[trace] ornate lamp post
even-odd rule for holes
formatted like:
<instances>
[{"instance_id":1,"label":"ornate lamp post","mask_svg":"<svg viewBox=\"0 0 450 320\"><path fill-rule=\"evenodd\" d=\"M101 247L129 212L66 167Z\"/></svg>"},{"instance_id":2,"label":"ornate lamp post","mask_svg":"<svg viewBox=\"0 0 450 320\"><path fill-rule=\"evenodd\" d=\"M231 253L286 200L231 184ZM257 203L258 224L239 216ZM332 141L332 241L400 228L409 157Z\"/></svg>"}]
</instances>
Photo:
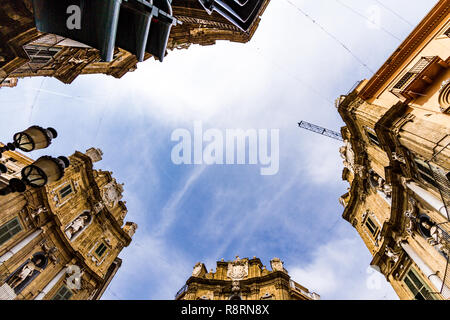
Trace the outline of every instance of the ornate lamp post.
<instances>
[{"instance_id":1,"label":"ornate lamp post","mask_svg":"<svg viewBox=\"0 0 450 320\"><path fill-rule=\"evenodd\" d=\"M14 178L10 180L8 186L0 190L0 197L15 192L24 192L27 185L34 188L38 188L59 180L64 176L64 171L70 164L69 159L63 156L56 158L49 156L42 156L33 163L25 167L21 171L21 179ZM47 148L51 143L52 139L57 137L56 129L50 128L45 129L38 126L32 126L26 130L15 134L13 138L14 142L0 148L0 159L4 151L13 151L17 148L26 152ZM7 169L5 165L0 164L0 173L6 173Z\"/></svg>"},{"instance_id":2,"label":"ornate lamp post","mask_svg":"<svg viewBox=\"0 0 450 320\"><path fill-rule=\"evenodd\" d=\"M49 128L45 129L39 126L32 126L24 131L14 134L13 139L14 143L8 143L4 146L0 148L0 158L2 157L2 153L6 151L13 151L17 148L25 152L30 152L36 150L47 148L51 143L52 139L57 138L57 132L54 128Z\"/></svg>"}]
</instances>

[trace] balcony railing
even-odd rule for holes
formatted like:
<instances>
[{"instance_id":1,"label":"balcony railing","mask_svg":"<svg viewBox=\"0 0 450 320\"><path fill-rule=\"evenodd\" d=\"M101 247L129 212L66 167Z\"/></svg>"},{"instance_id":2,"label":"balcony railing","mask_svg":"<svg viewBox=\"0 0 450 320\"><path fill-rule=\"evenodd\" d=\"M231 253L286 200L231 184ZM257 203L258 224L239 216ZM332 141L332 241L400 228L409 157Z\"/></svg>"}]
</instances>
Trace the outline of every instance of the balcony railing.
<instances>
[{"instance_id":1,"label":"balcony railing","mask_svg":"<svg viewBox=\"0 0 450 320\"><path fill-rule=\"evenodd\" d=\"M175 299L177 299L183 294L187 291L188 287L188 285L184 285L177 293L176 292Z\"/></svg>"},{"instance_id":2,"label":"balcony railing","mask_svg":"<svg viewBox=\"0 0 450 320\"><path fill-rule=\"evenodd\" d=\"M399 98L414 99L422 95L425 90L433 81L443 68L448 68L448 64L437 56L429 56L427 57L423 57L410 69L404 74L392 88L391 92Z\"/></svg>"},{"instance_id":3,"label":"balcony railing","mask_svg":"<svg viewBox=\"0 0 450 320\"><path fill-rule=\"evenodd\" d=\"M305 290L292 280L290 280L290 284L291 288L296 290L298 291L303 295L308 297L313 300L319 300L320 298L321 297L317 294L313 292L313 293L305 291Z\"/></svg>"}]
</instances>

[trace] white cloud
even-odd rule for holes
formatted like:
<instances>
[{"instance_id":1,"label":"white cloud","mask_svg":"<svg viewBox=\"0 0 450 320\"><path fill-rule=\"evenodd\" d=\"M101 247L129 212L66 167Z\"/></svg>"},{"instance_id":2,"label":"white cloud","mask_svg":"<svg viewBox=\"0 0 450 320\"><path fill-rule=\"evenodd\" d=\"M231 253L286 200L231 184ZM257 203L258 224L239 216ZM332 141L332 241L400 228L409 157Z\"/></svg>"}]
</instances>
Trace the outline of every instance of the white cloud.
<instances>
[{"instance_id":1,"label":"white cloud","mask_svg":"<svg viewBox=\"0 0 450 320\"><path fill-rule=\"evenodd\" d=\"M348 237L339 237L330 241L323 245L317 247L312 256L312 262L298 266L287 266L292 279L297 282L320 295L322 299L326 300L333 299L352 300L399 299L390 285L382 275L373 273L369 266L371 258L367 248L362 244L362 240ZM369 277L375 277L379 285L376 289L367 284Z\"/></svg>"}]
</instances>

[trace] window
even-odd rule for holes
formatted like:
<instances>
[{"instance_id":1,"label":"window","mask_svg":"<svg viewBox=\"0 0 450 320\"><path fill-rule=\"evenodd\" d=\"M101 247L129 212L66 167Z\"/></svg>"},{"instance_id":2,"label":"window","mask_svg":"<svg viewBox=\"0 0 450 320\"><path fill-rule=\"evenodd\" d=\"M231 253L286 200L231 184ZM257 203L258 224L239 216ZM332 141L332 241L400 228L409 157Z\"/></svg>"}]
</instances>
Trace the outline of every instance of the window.
<instances>
[{"instance_id":1,"label":"window","mask_svg":"<svg viewBox=\"0 0 450 320\"><path fill-rule=\"evenodd\" d=\"M380 146L380 143L378 137L376 135L375 131L373 129L366 127L366 130L367 136L370 142L378 146Z\"/></svg>"},{"instance_id":2,"label":"window","mask_svg":"<svg viewBox=\"0 0 450 320\"><path fill-rule=\"evenodd\" d=\"M378 226L375 223L371 218L372 217L367 217L366 223L365 224L366 226L369 230L372 235L375 236L378 230Z\"/></svg>"},{"instance_id":3,"label":"window","mask_svg":"<svg viewBox=\"0 0 450 320\"><path fill-rule=\"evenodd\" d=\"M450 28L448 28L444 33L445 36L450 37Z\"/></svg>"},{"instance_id":4,"label":"window","mask_svg":"<svg viewBox=\"0 0 450 320\"><path fill-rule=\"evenodd\" d=\"M425 284L417 273L412 269L410 269L403 280L406 285L409 289L413 295L415 300L435 300L431 293L432 292L429 287Z\"/></svg>"},{"instance_id":5,"label":"window","mask_svg":"<svg viewBox=\"0 0 450 320\"><path fill-rule=\"evenodd\" d=\"M10 239L15 235L22 231L22 227L21 226L18 218L16 217L0 227L0 245L1 245Z\"/></svg>"},{"instance_id":6,"label":"window","mask_svg":"<svg viewBox=\"0 0 450 320\"><path fill-rule=\"evenodd\" d=\"M73 296L73 292L64 285L63 285L53 297L52 300L68 300Z\"/></svg>"},{"instance_id":7,"label":"window","mask_svg":"<svg viewBox=\"0 0 450 320\"><path fill-rule=\"evenodd\" d=\"M107 246L102 242L97 248L95 251L95 254L100 258L101 258L107 249Z\"/></svg>"},{"instance_id":8,"label":"window","mask_svg":"<svg viewBox=\"0 0 450 320\"><path fill-rule=\"evenodd\" d=\"M419 174L422 179L430 184L435 187L439 189L439 185L435 179L432 172L429 167L428 164L420 160L416 159L415 158L415 163L417 167Z\"/></svg>"},{"instance_id":9,"label":"window","mask_svg":"<svg viewBox=\"0 0 450 320\"><path fill-rule=\"evenodd\" d=\"M68 185L64 187L59 190L60 198L62 199L64 198L73 192L73 190L71 184L68 184Z\"/></svg>"}]
</instances>

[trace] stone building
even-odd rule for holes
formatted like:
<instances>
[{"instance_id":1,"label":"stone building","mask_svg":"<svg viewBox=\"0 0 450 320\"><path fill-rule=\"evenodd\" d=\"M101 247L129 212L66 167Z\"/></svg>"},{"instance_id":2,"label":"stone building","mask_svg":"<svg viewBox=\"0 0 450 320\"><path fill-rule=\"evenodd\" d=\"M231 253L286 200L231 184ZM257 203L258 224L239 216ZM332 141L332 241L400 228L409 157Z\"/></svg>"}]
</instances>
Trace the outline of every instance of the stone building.
<instances>
[{"instance_id":1,"label":"stone building","mask_svg":"<svg viewBox=\"0 0 450 320\"><path fill-rule=\"evenodd\" d=\"M272 259L270 262L272 270L268 271L258 258L254 257L252 259L236 257L235 261L226 261L222 260L217 262L216 273L212 269L208 272L204 264L199 262L195 265L191 276L183 287L177 293L175 299L178 300L316 300L321 299L319 295L307 289L291 279L281 260L277 258Z\"/></svg>"},{"instance_id":2,"label":"stone building","mask_svg":"<svg viewBox=\"0 0 450 320\"><path fill-rule=\"evenodd\" d=\"M18 78L38 76L50 76L68 84L81 74L104 74L119 78L127 73L136 69L138 61L149 59L153 54L141 51L142 57L138 57L119 46L115 46L110 61L103 59L100 51L78 42L53 33L42 33L37 30L33 12L33 1L40 2L40 0L2 0L0 7L0 86L15 86ZM247 30L243 30L231 21L215 11L208 13L198 0L174 0L169 2L168 16L173 23L168 23L168 40L165 46L159 49L163 51L160 57L153 56L162 62L163 57L167 54L166 50L187 49L191 44L212 45L218 40L226 40L236 42L245 43L250 40L258 27L260 19L270 0L261 0L248 2L255 4L258 13L253 18ZM169 0L159 0L154 3L164 2Z\"/></svg>"},{"instance_id":3,"label":"stone building","mask_svg":"<svg viewBox=\"0 0 450 320\"><path fill-rule=\"evenodd\" d=\"M391 284L401 299L450 299L450 269L449 265L450 247L450 97L450 0L440 0L430 12L374 75L371 79L362 81L348 94L336 100L338 111L346 125L340 130L345 144L340 150L345 166L342 177L350 183L349 191L339 199L344 208L343 217L356 229L373 256L371 266L382 273Z\"/></svg>"},{"instance_id":4,"label":"stone building","mask_svg":"<svg viewBox=\"0 0 450 320\"><path fill-rule=\"evenodd\" d=\"M99 299L120 267L122 262L118 255L122 249L130 244L137 225L132 222L123 223L127 212L125 202L121 201L123 188L112 176L111 172L93 169L93 164L102 159L102 151L92 148L83 153L76 151L70 158L70 164L61 180L36 189L28 188L24 193L14 193L0 197L0 300L22 299L33 300L68 299ZM8 180L19 177L21 169L34 161L17 151L6 151L0 160L9 170L0 176L0 188L6 186Z\"/></svg>"}]
</instances>

